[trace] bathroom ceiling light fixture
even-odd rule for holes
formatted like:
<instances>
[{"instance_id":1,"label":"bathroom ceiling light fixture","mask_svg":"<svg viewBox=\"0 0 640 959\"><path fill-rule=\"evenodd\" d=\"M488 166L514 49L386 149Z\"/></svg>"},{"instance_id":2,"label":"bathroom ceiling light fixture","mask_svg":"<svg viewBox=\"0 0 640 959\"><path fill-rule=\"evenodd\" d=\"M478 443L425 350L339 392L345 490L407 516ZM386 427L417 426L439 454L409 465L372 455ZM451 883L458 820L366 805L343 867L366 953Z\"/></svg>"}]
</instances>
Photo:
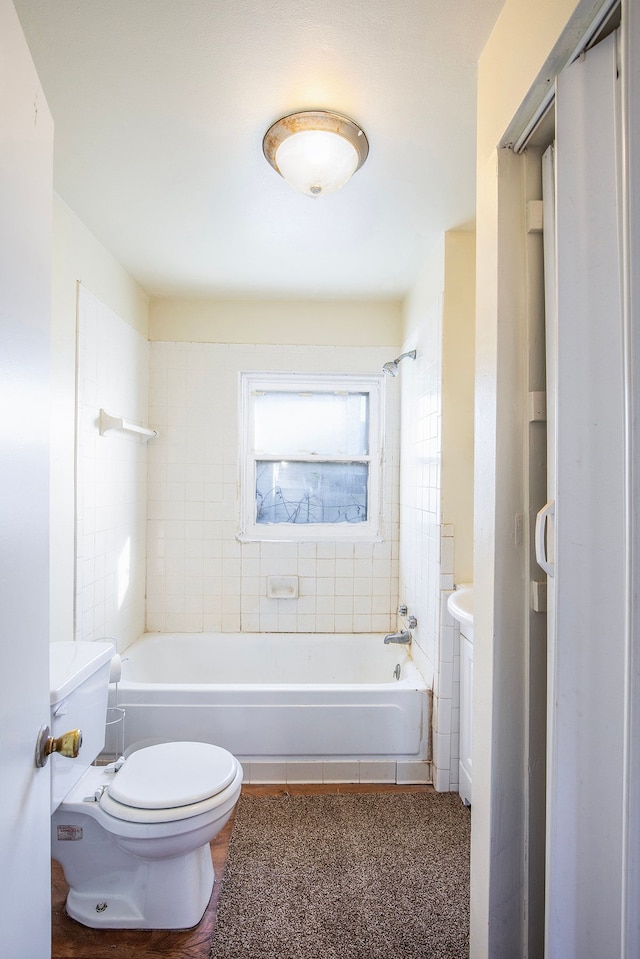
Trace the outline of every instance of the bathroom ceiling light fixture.
<instances>
[{"instance_id":1,"label":"bathroom ceiling light fixture","mask_svg":"<svg viewBox=\"0 0 640 959\"><path fill-rule=\"evenodd\" d=\"M366 135L354 121L337 113L322 111L308 111L288 115L275 122L267 131L263 140L263 152L269 163L294 189L308 196L316 197L339 190L363 164L367 158L369 147Z\"/></svg>"},{"instance_id":2,"label":"bathroom ceiling light fixture","mask_svg":"<svg viewBox=\"0 0 640 959\"><path fill-rule=\"evenodd\" d=\"M383 372L388 375L394 377L398 375L399 369L398 365L401 360L407 358L416 359L416 350L412 350L401 354L401 355L394 360L388 362L383 365Z\"/></svg>"}]
</instances>

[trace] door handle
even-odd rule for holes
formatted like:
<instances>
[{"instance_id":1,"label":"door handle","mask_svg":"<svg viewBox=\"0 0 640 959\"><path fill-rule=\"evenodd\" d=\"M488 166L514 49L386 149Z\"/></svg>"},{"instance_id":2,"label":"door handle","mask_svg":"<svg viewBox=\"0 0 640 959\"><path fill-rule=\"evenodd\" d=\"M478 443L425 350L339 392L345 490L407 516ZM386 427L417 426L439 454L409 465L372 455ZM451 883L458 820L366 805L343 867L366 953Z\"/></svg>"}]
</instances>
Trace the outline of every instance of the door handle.
<instances>
[{"instance_id":1,"label":"door handle","mask_svg":"<svg viewBox=\"0 0 640 959\"><path fill-rule=\"evenodd\" d=\"M38 735L35 753L35 762L37 767L45 766L50 755L55 752L69 758L77 758L82 744L82 732L79 728L71 730L58 737L52 737L49 725L42 725Z\"/></svg>"},{"instance_id":2,"label":"door handle","mask_svg":"<svg viewBox=\"0 0 640 959\"><path fill-rule=\"evenodd\" d=\"M547 540L546 535L549 519L555 517L555 500L549 500L541 510L537 513L535 527L535 550L536 560L539 566L546 572L549 577L554 577L554 559L548 557L547 553L546 544Z\"/></svg>"}]
</instances>

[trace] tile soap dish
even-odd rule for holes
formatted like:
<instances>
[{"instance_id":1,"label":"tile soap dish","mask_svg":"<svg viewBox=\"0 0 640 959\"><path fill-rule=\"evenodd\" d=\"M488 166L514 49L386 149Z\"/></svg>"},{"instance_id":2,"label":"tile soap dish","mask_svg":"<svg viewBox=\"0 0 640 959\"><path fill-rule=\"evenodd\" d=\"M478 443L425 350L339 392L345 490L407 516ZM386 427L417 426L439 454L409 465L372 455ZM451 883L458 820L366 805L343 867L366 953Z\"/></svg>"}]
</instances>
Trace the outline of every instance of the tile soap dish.
<instances>
[{"instance_id":1,"label":"tile soap dish","mask_svg":"<svg viewBox=\"0 0 640 959\"><path fill-rule=\"evenodd\" d=\"M267 597L275 599L297 599L299 594L298 576L269 576L267 579Z\"/></svg>"}]
</instances>

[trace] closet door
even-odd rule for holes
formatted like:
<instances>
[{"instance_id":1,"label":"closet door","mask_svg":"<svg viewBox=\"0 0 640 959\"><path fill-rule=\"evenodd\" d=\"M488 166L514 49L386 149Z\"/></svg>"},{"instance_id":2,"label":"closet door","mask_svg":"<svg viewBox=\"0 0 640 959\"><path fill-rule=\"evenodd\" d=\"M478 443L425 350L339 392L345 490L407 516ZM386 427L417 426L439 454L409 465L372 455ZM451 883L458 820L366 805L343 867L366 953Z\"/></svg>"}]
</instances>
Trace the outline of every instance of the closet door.
<instances>
[{"instance_id":1,"label":"closet door","mask_svg":"<svg viewBox=\"0 0 640 959\"><path fill-rule=\"evenodd\" d=\"M623 333L620 280L619 153L619 94L616 36L610 36L558 77L556 111L556 281L557 325L555 401L548 399L557 419L548 439L556 470L550 480L555 488L555 539L549 580L552 596L549 636L548 777L546 959L618 959L622 956L623 842L625 651L625 469Z\"/></svg>"}]
</instances>

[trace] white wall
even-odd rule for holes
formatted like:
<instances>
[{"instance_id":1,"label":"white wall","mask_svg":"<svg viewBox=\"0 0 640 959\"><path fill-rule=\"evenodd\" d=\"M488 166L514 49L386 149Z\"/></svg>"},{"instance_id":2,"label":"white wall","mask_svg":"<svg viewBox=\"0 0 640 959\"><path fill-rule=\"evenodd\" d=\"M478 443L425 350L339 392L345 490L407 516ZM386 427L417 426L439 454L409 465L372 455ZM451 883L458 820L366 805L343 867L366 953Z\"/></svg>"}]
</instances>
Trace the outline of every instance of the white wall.
<instances>
[{"instance_id":1,"label":"white wall","mask_svg":"<svg viewBox=\"0 0 640 959\"><path fill-rule=\"evenodd\" d=\"M238 371L379 372L384 362L398 354L386 347L244 345L221 343L152 342L151 351L149 424L159 430L159 439L149 444L147 628L152 631L387 631L394 626L398 594L398 483L399 395L394 380L386 394L386 440L384 474L383 543L238 543L238 468L239 462ZM266 576L298 575L300 595L297 600L267 599Z\"/></svg>"},{"instance_id":2,"label":"white wall","mask_svg":"<svg viewBox=\"0 0 640 959\"><path fill-rule=\"evenodd\" d=\"M448 231L445 235L445 262L442 351L442 428L443 446L442 473L442 524L454 526L455 548L453 560L454 580L456 585L473 581L474 411L475 376L475 257L476 253L475 232Z\"/></svg>"},{"instance_id":3,"label":"white wall","mask_svg":"<svg viewBox=\"0 0 640 959\"><path fill-rule=\"evenodd\" d=\"M145 613L147 482L147 444L137 435L114 431L101 436L99 429L99 411L103 409L113 416L121 416L142 426L147 422L149 350L148 340L84 287L80 286L78 300L78 392L77 440L76 577L76 639L89 640L111 637L115 639L118 651L124 649L144 631Z\"/></svg>"},{"instance_id":4,"label":"white wall","mask_svg":"<svg viewBox=\"0 0 640 959\"><path fill-rule=\"evenodd\" d=\"M444 239L426 264L419 282L405 304L405 336L402 351L416 349L416 359L403 361L397 378L401 391L400 565L400 602L407 605L409 614L416 615L418 624L413 633L414 648L422 651L437 686L440 615L439 605L441 568L440 559L441 420L441 377L442 297L444 282Z\"/></svg>"},{"instance_id":5,"label":"white wall","mask_svg":"<svg viewBox=\"0 0 640 959\"><path fill-rule=\"evenodd\" d=\"M434 676L433 758L435 787L444 791L458 789L459 689L459 636L445 604L456 582L471 580L473 488L473 356L474 302L473 234L448 233L425 267L405 306L405 339L402 350L417 349L416 361L404 360L398 379L401 383L400 599L419 620L414 633L414 651L428 662L427 671ZM456 561L464 579L456 579Z\"/></svg>"},{"instance_id":6,"label":"white wall","mask_svg":"<svg viewBox=\"0 0 640 959\"><path fill-rule=\"evenodd\" d=\"M150 301L149 338L157 341L282 345L384 346L395 347L402 339L402 309L400 300L264 300L248 299L210 300L157 298Z\"/></svg>"},{"instance_id":7,"label":"white wall","mask_svg":"<svg viewBox=\"0 0 640 959\"><path fill-rule=\"evenodd\" d=\"M74 635L75 509L75 403L76 381L76 317L77 289L79 280L120 317L146 338L147 332L148 297L65 204L54 195L52 278L52 381L50 418L51 440L51 548L50 552L51 602L51 641L70 640Z\"/></svg>"},{"instance_id":8,"label":"white wall","mask_svg":"<svg viewBox=\"0 0 640 959\"><path fill-rule=\"evenodd\" d=\"M117 555L106 543L118 527L130 529L132 545L141 542L132 513L139 514L138 496L127 497L121 484L104 483L105 470L135 472L137 460L112 460L113 451L143 452L126 437L98 437L94 411L108 402L97 394L106 388L114 411L142 421L146 416L140 392L132 403L119 372L122 359L133 359L128 383L134 378L143 393L147 389L140 357L150 328L148 297L61 200L55 197L53 268L53 363L51 504L52 508L51 614L52 640L110 634L126 645L142 628L139 611L140 574L144 567L143 549L135 546L130 574L136 601L117 612ZM234 339L250 343L303 341L334 346L327 352L314 353L310 345L284 359L275 358L272 368L377 370L398 351L401 312L398 301L371 302L279 303L241 301L200 303L162 300L154 302L152 328L180 341L186 336L196 344ZM335 578L314 585L312 594L299 599L294 617L291 608L280 609L281 628L289 628L293 616L299 628L387 629L397 602L397 513L394 530L387 543L366 547L323 546L318 556L323 574L333 562L343 594L332 602L321 594ZM274 608L258 608L255 602L256 573L248 558L254 547L245 545L243 602L233 582L225 581L225 600L220 593L201 598L202 617L193 620L192 578L179 602L175 597L175 583L185 577L169 575L171 598L159 603L158 540L151 545L150 622L154 628L223 628L236 628L239 609L243 609L245 623L274 623ZM75 567L75 411L77 374L91 411L84 410L82 422L88 427L79 433L83 477L94 476L96 482L82 484L77 516L79 553ZM95 295L93 329L84 344L84 357L78 371L76 359L78 282ZM207 355L212 364L212 385L228 374L229 345L214 360L210 345L177 345L173 353L181 372L187 353ZM397 475L397 452L391 452L398 439L392 413L388 422L390 439L386 475ZM267 564L271 573L290 569L289 550L282 546ZM388 347L363 354L360 348L348 351L340 362L336 344ZM153 450L167 456L165 418L157 416L163 436ZM156 497L157 473L153 473L152 514L163 508ZM234 442L224 453L225 462L238 460ZM110 527L95 534L96 509L102 510L100 522ZM231 550L225 534L211 551ZM309 570L312 557L300 556L299 571ZM120 521L116 517L113 495L122 503ZM202 569L210 572L216 565L210 556ZM317 573L304 576L306 591ZM246 346L253 363L256 359L252 346ZM189 556L187 568L192 571L195 557ZM163 403L152 389L152 401ZM169 539L169 550L181 549ZM265 554L275 551L273 545L264 547ZM386 501L398 501L396 491ZM236 568L225 562L226 573ZM173 613L179 605L184 615ZM252 368L266 368L262 361Z\"/></svg>"}]
</instances>

